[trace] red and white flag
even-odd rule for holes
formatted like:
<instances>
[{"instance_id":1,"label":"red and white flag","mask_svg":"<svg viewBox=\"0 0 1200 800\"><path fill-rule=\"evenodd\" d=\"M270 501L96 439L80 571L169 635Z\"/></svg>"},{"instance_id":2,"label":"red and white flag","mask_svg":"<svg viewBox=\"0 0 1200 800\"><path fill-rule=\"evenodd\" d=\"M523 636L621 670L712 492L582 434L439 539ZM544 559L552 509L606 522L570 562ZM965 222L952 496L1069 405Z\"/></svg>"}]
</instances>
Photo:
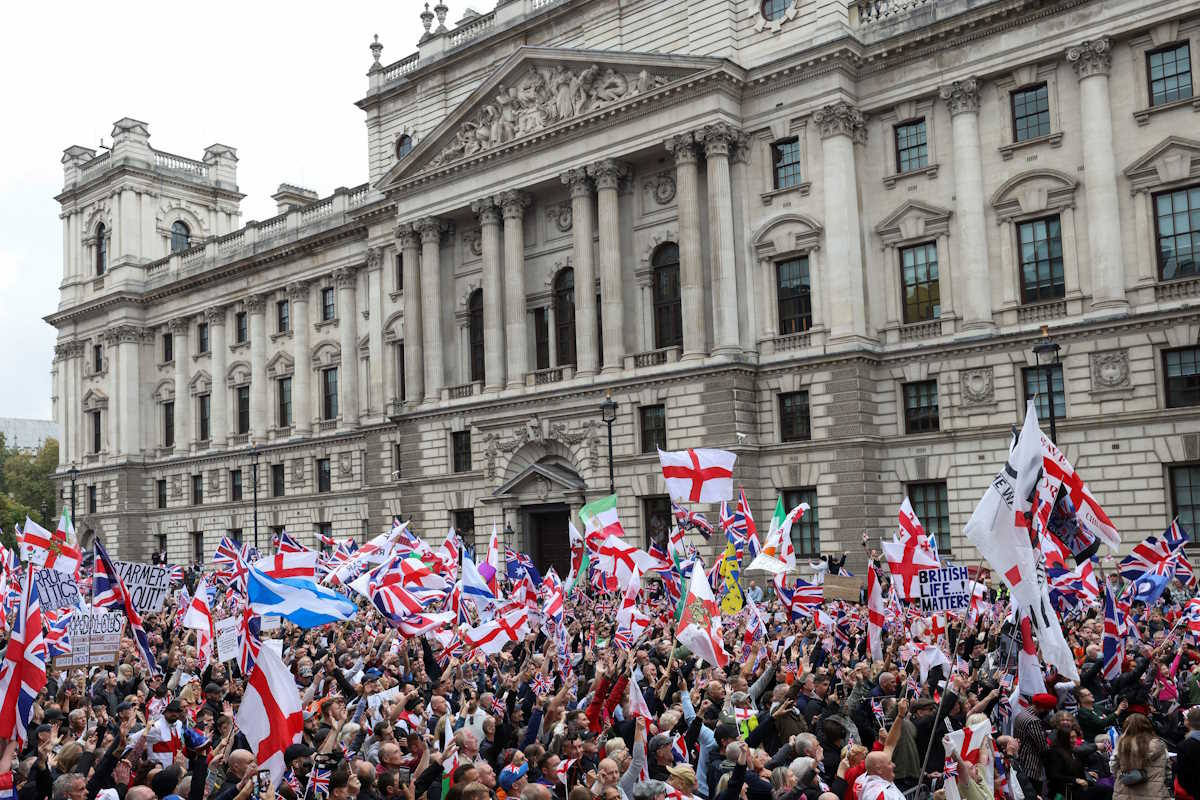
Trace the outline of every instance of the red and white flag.
<instances>
[{"instance_id":1,"label":"red and white flag","mask_svg":"<svg viewBox=\"0 0 1200 800\"><path fill-rule=\"evenodd\" d=\"M464 629L461 633L461 638L467 647L488 655L499 653L507 644L520 641L530 629L528 614L523 607L515 607L497 615L497 617L474 628Z\"/></svg>"},{"instance_id":2,"label":"red and white flag","mask_svg":"<svg viewBox=\"0 0 1200 800\"><path fill-rule=\"evenodd\" d=\"M908 545L914 545L932 553L934 557L938 557L936 541L927 535L911 504L909 497L905 496L898 512L899 528L895 537L895 541Z\"/></svg>"},{"instance_id":3,"label":"red and white flag","mask_svg":"<svg viewBox=\"0 0 1200 800\"><path fill-rule=\"evenodd\" d=\"M881 582L873 562L869 567L867 577L868 641L871 657L875 662L883 659L882 644L882 630L886 620L885 606Z\"/></svg>"},{"instance_id":4,"label":"red and white flag","mask_svg":"<svg viewBox=\"0 0 1200 800\"><path fill-rule=\"evenodd\" d=\"M21 559L40 568L52 569L77 577L82 556L74 541L74 528L65 509L56 531L52 534L27 517L20 540Z\"/></svg>"},{"instance_id":5,"label":"red and white flag","mask_svg":"<svg viewBox=\"0 0 1200 800\"><path fill-rule=\"evenodd\" d=\"M723 648L721 619L718 607L708 581L707 576L698 560L693 566L693 570L682 613L676 629L676 638L694 654L714 666L723 668L728 662L729 658Z\"/></svg>"},{"instance_id":6,"label":"red and white flag","mask_svg":"<svg viewBox=\"0 0 1200 800\"><path fill-rule=\"evenodd\" d=\"M629 715L634 718L641 717L645 720L648 727L656 722L655 718L650 711L639 686L635 678L631 675L628 683L629 689Z\"/></svg>"},{"instance_id":7,"label":"red and white flag","mask_svg":"<svg viewBox=\"0 0 1200 800\"><path fill-rule=\"evenodd\" d=\"M906 600L912 600L920 597L920 590L918 576L920 572L939 569L941 565L935 553L930 550L914 544L883 541L881 545L883 554L887 561L893 584L899 594Z\"/></svg>"},{"instance_id":8,"label":"red and white flag","mask_svg":"<svg viewBox=\"0 0 1200 800\"><path fill-rule=\"evenodd\" d=\"M959 754L965 763L976 765L980 776L987 786L990 797L994 781L994 759L983 756L992 754L994 748L986 747L992 736L992 723L986 719L971 725L951 732L943 738L947 759ZM947 800L958 800L957 781L947 781L945 785Z\"/></svg>"},{"instance_id":9,"label":"red and white flag","mask_svg":"<svg viewBox=\"0 0 1200 800\"><path fill-rule=\"evenodd\" d=\"M183 617L181 624L184 628L197 631L197 652L201 658L203 667L211 663L215 637L214 624L212 615L208 600L207 578L203 578L199 584Z\"/></svg>"},{"instance_id":10,"label":"red and white flag","mask_svg":"<svg viewBox=\"0 0 1200 800\"><path fill-rule=\"evenodd\" d=\"M298 578L310 580L315 580L316 573L317 551L305 550L298 552L280 552L273 556L260 559L253 564L254 568L271 577L279 579L290 578Z\"/></svg>"},{"instance_id":11,"label":"red and white flag","mask_svg":"<svg viewBox=\"0 0 1200 800\"><path fill-rule=\"evenodd\" d=\"M731 500L733 495L733 469L737 456L733 452L715 449L700 448L683 451L657 451L670 498L679 502L690 502L715 503Z\"/></svg>"},{"instance_id":12,"label":"red and white flag","mask_svg":"<svg viewBox=\"0 0 1200 800\"><path fill-rule=\"evenodd\" d=\"M255 663L248 676L246 688L235 720L236 724L248 741L258 767L270 771L273 786L278 786L285 769L284 752L288 746L300 741L303 729L303 716L299 693L291 673L271 648L264 647L259 650Z\"/></svg>"}]
</instances>

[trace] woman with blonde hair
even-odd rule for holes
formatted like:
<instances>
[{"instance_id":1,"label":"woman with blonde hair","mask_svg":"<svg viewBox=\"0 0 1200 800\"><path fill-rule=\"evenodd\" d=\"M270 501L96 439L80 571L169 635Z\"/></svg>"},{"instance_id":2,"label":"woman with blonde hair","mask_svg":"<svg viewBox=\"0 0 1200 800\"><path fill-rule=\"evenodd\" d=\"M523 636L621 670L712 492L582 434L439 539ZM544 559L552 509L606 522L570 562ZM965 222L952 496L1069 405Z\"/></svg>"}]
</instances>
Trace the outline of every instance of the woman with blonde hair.
<instances>
[{"instance_id":1,"label":"woman with blonde hair","mask_svg":"<svg viewBox=\"0 0 1200 800\"><path fill-rule=\"evenodd\" d=\"M1165 744L1156 736L1153 726L1146 716L1136 713L1129 716L1111 759L1111 766L1114 777L1113 800L1164 800L1170 797L1166 782L1167 768L1167 753Z\"/></svg>"}]
</instances>

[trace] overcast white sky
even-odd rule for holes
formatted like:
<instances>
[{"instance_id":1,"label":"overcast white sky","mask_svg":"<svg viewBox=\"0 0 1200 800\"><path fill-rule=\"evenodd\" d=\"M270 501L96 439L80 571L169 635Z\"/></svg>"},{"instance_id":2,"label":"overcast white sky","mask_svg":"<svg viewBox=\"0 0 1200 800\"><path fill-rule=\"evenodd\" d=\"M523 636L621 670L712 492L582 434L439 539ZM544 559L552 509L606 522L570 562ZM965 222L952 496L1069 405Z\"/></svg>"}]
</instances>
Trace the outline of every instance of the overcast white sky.
<instances>
[{"instance_id":1,"label":"overcast white sky","mask_svg":"<svg viewBox=\"0 0 1200 800\"><path fill-rule=\"evenodd\" d=\"M338 186L352 186L367 180L364 115L352 104L366 93L372 35L379 34L386 64L413 52L422 29L418 15L423 4L414 0L353 0L333 3L208 0L204 3L116 2L105 4L59 1L17 3L0 26L0 106L7 110L0 132L0 296L6 305L0 323L0 416L50 419L50 369L56 332L41 319L57 307L62 270L62 231L54 196L62 189L61 151L73 143L95 148L102 136L108 144L113 121L128 116L148 123L153 147L197 159L207 145L220 142L237 148L243 219L262 219L275 214L270 196L281 181L297 183L326 195ZM450 0L450 21L459 19L465 5ZM490 9L490 0L475 6Z\"/></svg>"}]
</instances>

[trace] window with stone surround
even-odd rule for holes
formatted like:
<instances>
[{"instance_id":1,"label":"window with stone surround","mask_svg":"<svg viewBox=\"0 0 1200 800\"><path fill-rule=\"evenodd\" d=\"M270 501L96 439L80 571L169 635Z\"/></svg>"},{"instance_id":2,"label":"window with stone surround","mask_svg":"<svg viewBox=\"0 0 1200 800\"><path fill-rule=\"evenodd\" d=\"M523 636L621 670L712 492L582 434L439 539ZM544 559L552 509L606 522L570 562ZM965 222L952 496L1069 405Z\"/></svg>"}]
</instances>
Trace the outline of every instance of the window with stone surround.
<instances>
[{"instance_id":1,"label":"window with stone surround","mask_svg":"<svg viewBox=\"0 0 1200 800\"><path fill-rule=\"evenodd\" d=\"M939 553L944 555L949 553L951 547L950 532L951 534L947 484L943 481L910 484L905 488L914 512L922 524L928 536L934 537Z\"/></svg>"},{"instance_id":2,"label":"window with stone surround","mask_svg":"<svg viewBox=\"0 0 1200 800\"><path fill-rule=\"evenodd\" d=\"M1050 135L1051 129L1048 84L1043 83L1021 88L1010 92L1013 123L1013 142L1022 142Z\"/></svg>"},{"instance_id":3,"label":"window with stone surround","mask_svg":"<svg viewBox=\"0 0 1200 800\"><path fill-rule=\"evenodd\" d=\"M1200 405L1200 347L1194 346L1163 351L1164 381L1164 391L1167 408L1195 406Z\"/></svg>"},{"instance_id":4,"label":"window with stone surround","mask_svg":"<svg viewBox=\"0 0 1200 800\"><path fill-rule=\"evenodd\" d=\"M211 435L210 429L211 421L211 395L206 393L197 396L198 437L199 441L206 442L210 441Z\"/></svg>"},{"instance_id":5,"label":"window with stone surround","mask_svg":"<svg viewBox=\"0 0 1200 800\"><path fill-rule=\"evenodd\" d=\"M156 482L156 507L159 509L163 509L167 508L167 481L164 479L158 479Z\"/></svg>"},{"instance_id":6,"label":"window with stone surround","mask_svg":"<svg viewBox=\"0 0 1200 800\"><path fill-rule=\"evenodd\" d=\"M913 246L900 248L899 252L903 298L903 318L905 323L912 323L932 321L939 318L941 309L937 246L935 242L925 242Z\"/></svg>"},{"instance_id":7,"label":"window with stone surround","mask_svg":"<svg viewBox=\"0 0 1200 800\"><path fill-rule=\"evenodd\" d=\"M335 289L332 287L323 287L320 292L321 306L321 321L330 321L336 318L336 310Z\"/></svg>"},{"instance_id":8,"label":"window with stone surround","mask_svg":"<svg viewBox=\"0 0 1200 800\"><path fill-rule=\"evenodd\" d=\"M776 262L776 293L780 335L800 333L812 328L812 303L811 286L808 257L807 255Z\"/></svg>"},{"instance_id":9,"label":"window with stone surround","mask_svg":"<svg viewBox=\"0 0 1200 800\"><path fill-rule=\"evenodd\" d=\"M926 380L906 383L902 385L904 408L905 432L909 434L939 431L938 385L936 380Z\"/></svg>"},{"instance_id":10,"label":"window with stone surround","mask_svg":"<svg viewBox=\"0 0 1200 800\"><path fill-rule=\"evenodd\" d=\"M652 544L656 544L665 551L667 547L667 540L672 522L671 502L668 495L643 497L644 541L644 547L649 548Z\"/></svg>"},{"instance_id":11,"label":"window with stone surround","mask_svg":"<svg viewBox=\"0 0 1200 800\"><path fill-rule=\"evenodd\" d=\"M197 354L206 354L210 352L209 325L206 321L197 324Z\"/></svg>"},{"instance_id":12,"label":"window with stone surround","mask_svg":"<svg viewBox=\"0 0 1200 800\"><path fill-rule=\"evenodd\" d=\"M1159 279L1166 281L1200 274L1200 185L1159 192L1153 195Z\"/></svg>"},{"instance_id":13,"label":"window with stone surround","mask_svg":"<svg viewBox=\"0 0 1200 800\"><path fill-rule=\"evenodd\" d=\"M928 147L926 125L926 119L922 118L894 125L896 167L897 173L904 173L925 168L928 164Z\"/></svg>"},{"instance_id":14,"label":"window with stone surround","mask_svg":"<svg viewBox=\"0 0 1200 800\"><path fill-rule=\"evenodd\" d=\"M485 344L483 298L482 289L476 289L470 295L467 302L468 318L468 346L469 382L485 382Z\"/></svg>"},{"instance_id":15,"label":"window with stone surround","mask_svg":"<svg viewBox=\"0 0 1200 800\"><path fill-rule=\"evenodd\" d=\"M96 514L98 505L97 498L97 487L94 485L87 485L87 501L86 505L88 514Z\"/></svg>"},{"instance_id":16,"label":"window with stone surround","mask_svg":"<svg viewBox=\"0 0 1200 800\"><path fill-rule=\"evenodd\" d=\"M288 377L277 379L277 426L281 428L288 428L293 424L292 415L292 379Z\"/></svg>"},{"instance_id":17,"label":"window with stone surround","mask_svg":"<svg viewBox=\"0 0 1200 800\"><path fill-rule=\"evenodd\" d=\"M192 561L199 563L203 563L206 557L206 553L204 543L204 533L201 531L191 531L192 549Z\"/></svg>"},{"instance_id":18,"label":"window with stone surround","mask_svg":"<svg viewBox=\"0 0 1200 800\"><path fill-rule=\"evenodd\" d=\"M322 401L322 420L327 421L337 420L338 414L338 368L329 368L321 371Z\"/></svg>"},{"instance_id":19,"label":"window with stone surround","mask_svg":"<svg viewBox=\"0 0 1200 800\"><path fill-rule=\"evenodd\" d=\"M192 505L201 505L203 502L204 491L203 490L203 476L198 474L191 476L191 483Z\"/></svg>"},{"instance_id":20,"label":"window with stone surround","mask_svg":"<svg viewBox=\"0 0 1200 800\"><path fill-rule=\"evenodd\" d=\"M811 439L811 426L809 400L809 395L807 391L798 391L778 394L781 442L787 442L806 441Z\"/></svg>"},{"instance_id":21,"label":"window with stone surround","mask_svg":"<svg viewBox=\"0 0 1200 800\"><path fill-rule=\"evenodd\" d=\"M248 320L246 311L237 311L234 316L235 322L235 343L240 344L244 343L248 341Z\"/></svg>"},{"instance_id":22,"label":"window with stone surround","mask_svg":"<svg viewBox=\"0 0 1200 800\"><path fill-rule=\"evenodd\" d=\"M761 15L768 21L773 21L782 18L786 13L789 7L793 4L794 0L762 0L761 7Z\"/></svg>"},{"instance_id":23,"label":"window with stone surround","mask_svg":"<svg viewBox=\"0 0 1200 800\"><path fill-rule=\"evenodd\" d=\"M396 141L395 150L396 158L399 159L407 155L412 151L414 144L412 137L408 134L402 134Z\"/></svg>"},{"instance_id":24,"label":"window with stone surround","mask_svg":"<svg viewBox=\"0 0 1200 800\"><path fill-rule=\"evenodd\" d=\"M93 373L99 373L103 371L103 345L99 344L94 344L92 347L92 369Z\"/></svg>"},{"instance_id":25,"label":"window with stone surround","mask_svg":"<svg viewBox=\"0 0 1200 800\"><path fill-rule=\"evenodd\" d=\"M641 448L641 453L656 453L658 449L667 449L665 406L661 404L640 406L639 413Z\"/></svg>"},{"instance_id":26,"label":"window with stone surround","mask_svg":"<svg viewBox=\"0 0 1200 800\"><path fill-rule=\"evenodd\" d=\"M102 276L106 273L108 262L108 248L107 231L106 227L103 223L99 223L96 227L95 232L95 272L96 276Z\"/></svg>"},{"instance_id":27,"label":"window with stone surround","mask_svg":"<svg viewBox=\"0 0 1200 800\"><path fill-rule=\"evenodd\" d=\"M285 497L285 468L283 464L272 464L270 467L272 497Z\"/></svg>"},{"instance_id":28,"label":"window with stone surround","mask_svg":"<svg viewBox=\"0 0 1200 800\"><path fill-rule=\"evenodd\" d=\"M452 516L452 525L459 536L465 541L473 539L475 526L474 513L473 509L456 509L451 512Z\"/></svg>"},{"instance_id":29,"label":"window with stone surround","mask_svg":"<svg viewBox=\"0 0 1200 800\"><path fill-rule=\"evenodd\" d=\"M240 386L235 389L236 406L237 432L240 435L249 433L250 425L250 386Z\"/></svg>"},{"instance_id":30,"label":"window with stone surround","mask_svg":"<svg viewBox=\"0 0 1200 800\"><path fill-rule=\"evenodd\" d=\"M1169 467L1172 509L1172 515L1184 530L1194 533L1200 523L1200 464L1183 464Z\"/></svg>"},{"instance_id":31,"label":"window with stone surround","mask_svg":"<svg viewBox=\"0 0 1200 800\"><path fill-rule=\"evenodd\" d=\"M317 489L318 493L327 493L331 491L331 466L329 458L322 458L316 460L317 484Z\"/></svg>"},{"instance_id":32,"label":"window with stone surround","mask_svg":"<svg viewBox=\"0 0 1200 800\"><path fill-rule=\"evenodd\" d=\"M549 340L548 313L545 307L535 308L533 314L535 345L535 370L548 369L550 365L549 358L550 347Z\"/></svg>"},{"instance_id":33,"label":"window with stone surround","mask_svg":"<svg viewBox=\"0 0 1200 800\"><path fill-rule=\"evenodd\" d=\"M91 434L90 449L90 454L97 454L101 452L102 446L102 412L98 410L87 412L90 419L90 430Z\"/></svg>"},{"instance_id":34,"label":"window with stone surround","mask_svg":"<svg viewBox=\"0 0 1200 800\"><path fill-rule=\"evenodd\" d=\"M819 518L817 500L817 493L815 487L783 489L782 494L785 508L789 511L804 503L808 504L809 508L800 519L794 522L790 532L794 549L798 557L814 558L820 555Z\"/></svg>"},{"instance_id":35,"label":"window with stone surround","mask_svg":"<svg viewBox=\"0 0 1200 800\"><path fill-rule=\"evenodd\" d=\"M402 476L402 452L400 443L393 443L391 447L392 465L392 472L391 476L393 480L400 480Z\"/></svg>"},{"instance_id":36,"label":"window with stone surround","mask_svg":"<svg viewBox=\"0 0 1200 800\"><path fill-rule=\"evenodd\" d=\"M285 299L276 302L276 311L277 333L286 333L290 331L290 306L289 301Z\"/></svg>"},{"instance_id":37,"label":"window with stone surround","mask_svg":"<svg viewBox=\"0 0 1200 800\"><path fill-rule=\"evenodd\" d=\"M230 498L230 502L238 502L243 500L243 474L241 469L234 469L229 472Z\"/></svg>"},{"instance_id":38,"label":"window with stone surround","mask_svg":"<svg viewBox=\"0 0 1200 800\"><path fill-rule=\"evenodd\" d=\"M174 401L167 401L162 404L162 420L163 442L163 447L173 447L175 442L174 427Z\"/></svg>"},{"instance_id":39,"label":"window with stone surround","mask_svg":"<svg viewBox=\"0 0 1200 800\"><path fill-rule=\"evenodd\" d=\"M162 334L161 340L162 344L162 350L161 354L163 363L174 362L173 341L173 334L169 332Z\"/></svg>"},{"instance_id":40,"label":"window with stone surround","mask_svg":"<svg viewBox=\"0 0 1200 800\"><path fill-rule=\"evenodd\" d=\"M652 274L652 293L654 336L655 349L679 346L683 344L679 252L678 244L671 242L667 242L658 246L651 256Z\"/></svg>"},{"instance_id":41,"label":"window with stone surround","mask_svg":"<svg viewBox=\"0 0 1200 800\"><path fill-rule=\"evenodd\" d=\"M803 182L802 171L802 155L799 137L795 136L771 143L772 172L773 176L773 188L777 190L791 188L798 186Z\"/></svg>"},{"instance_id":42,"label":"window with stone surround","mask_svg":"<svg viewBox=\"0 0 1200 800\"><path fill-rule=\"evenodd\" d=\"M470 430L451 432L452 458L452 470L456 473L468 472L472 469L471 448L471 435Z\"/></svg>"},{"instance_id":43,"label":"window with stone surround","mask_svg":"<svg viewBox=\"0 0 1200 800\"><path fill-rule=\"evenodd\" d=\"M1018 223L1017 227L1020 267L1021 296L1023 304L1035 304L1060 299L1065 296L1065 282L1060 217L1056 215Z\"/></svg>"},{"instance_id":44,"label":"window with stone surround","mask_svg":"<svg viewBox=\"0 0 1200 800\"><path fill-rule=\"evenodd\" d=\"M554 276L553 287L555 310L555 342L557 362L558 367L576 364L574 280L573 269L568 267L561 270Z\"/></svg>"},{"instance_id":45,"label":"window with stone surround","mask_svg":"<svg viewBox=\"0 0 1200 800\"><path fill-rule=\"evenodd\" d=\"M190 246L190 230L186 223L180 220L176 220L171 226L170 245L170 252L175 253L187 250Z\"/></svg>"},{"instance_id":46,"label":"window with stone surround","mask_svg":"<svg viewBox=\"0 0 1200 800\"><path fill-rule=\"evenodd\" d=\"M1192 75L1190 65L1190 50L1188 42L1172 44L1146 53L1149 87L1150 106L1156 106L1193 97Z\"/></svg>"},{"instance_id":47,"label":"window with stone surround","mask_svg":"<svg viewBox=\"0 0 1200 800\"><path fill-rule=\"evenodd\" d=\"M1035 400L1035 409L1040 420L1048 419L1050 415L1050 397L1053 396L1055 419L1066 419L1065 393L1063 381L1062 364L1046 364L1048 365L1026 367L1022 369L1024 393L1022 407L1031 399Z\"/></svg>"},{"instance_id":48,"label":"window with stone surround","mask_svg":"<svg viewBox=\"0 0 1200 800\"><path fill-rule=\"evenodd\" d=\"M404 290L403 269L404 265L403 260L403 252L401 250L395 254L394 263L394 283L396 292L401 292Z\"/></svg>"}]
</instances>

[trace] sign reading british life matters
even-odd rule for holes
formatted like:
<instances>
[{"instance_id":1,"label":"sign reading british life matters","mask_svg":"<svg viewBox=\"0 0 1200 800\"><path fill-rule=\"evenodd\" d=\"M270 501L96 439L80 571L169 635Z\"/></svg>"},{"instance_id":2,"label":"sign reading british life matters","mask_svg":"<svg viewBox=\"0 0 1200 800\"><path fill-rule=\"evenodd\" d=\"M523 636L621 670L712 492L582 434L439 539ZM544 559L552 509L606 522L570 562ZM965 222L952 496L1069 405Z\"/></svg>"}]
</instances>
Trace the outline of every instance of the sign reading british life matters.
<instances>
[{"instance_id":1,"label":"sign reading british life matters","mask_svg":"<svg viewBox=\"0 0 1200 800\"><path fill-rule=\"evenodd\" d=\"M943 560L943 566L938 569L918 572L920 583L920 599L922 611L926 615L938 612L965 610L969 605L970 581L967 568L954 565Z\"/></svg>"},{"instance_id":2,"label":"sign reading british life matters","mask_svg":"<svg viewBox=\"0 0 1200 800\"><path fill-rule=\"evenodd\" d=\"M125 622L124 613L93 609L87 611L77 610L70 615L69 634L71 645L71 653L54 659L55 666L61 667L82 666L94 664L116 663Z\"/></svg>"},{"instance_id":3,"label":"sign reading british life matters","mask_svg":"<svg viewBox=\"0 0 1200 800\"><path fill-rule=\"evenodd\" d=\"M152 613L161 611L170 592L170 570L168 566L116 561L114 565L130 593L135 609L141 614Z\"/></svg>"},{"instance_id":4,"label":"sign reading british life matters","mask_svg":"<svg viewBox=\"0 0 1200 800\"><path fill-rule=\"evenodd\" d=\"M224 662L237 659L239 654L239 630L240 618L232 616L216 620L214 626L217 656L218 660Z\"/></svg>"},{"instance_id":5,"label":"sign reading british life matters","mask_svg":"<svg viewBox=\"0 0 1200 800\"><path fill-rule=\"evenodd\" d=\"M77 580L73 575L53 569L40 569L33 574L43 609L52 610L58 610L77 607L80 602L80 597Z\"/></svg>"}]
</instances>

